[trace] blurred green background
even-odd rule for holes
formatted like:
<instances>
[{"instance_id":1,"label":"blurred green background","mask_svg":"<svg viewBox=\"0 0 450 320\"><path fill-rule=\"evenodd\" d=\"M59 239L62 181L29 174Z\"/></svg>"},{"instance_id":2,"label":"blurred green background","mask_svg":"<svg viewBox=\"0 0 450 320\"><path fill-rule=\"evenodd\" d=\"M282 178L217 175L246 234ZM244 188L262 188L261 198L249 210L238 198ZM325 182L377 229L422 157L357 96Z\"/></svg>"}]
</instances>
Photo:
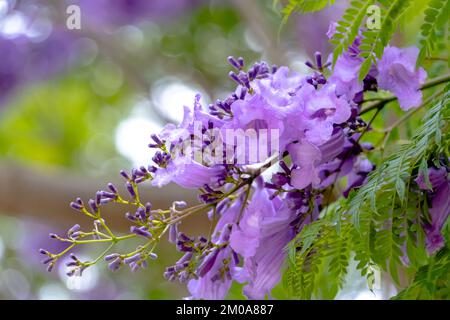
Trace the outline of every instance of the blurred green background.
<instances>
[{"instance_id":1,"label":"blurred green background","mask_svg":"<svg viewBox=\"0 0 450 320\"><path fill-rule=\"evenodd\" d=\"M134 274L125 269L112 275L103 264L88 269L84 277L66 278L63 265L50 275L39 262L38 247L56 248L47 237L48 232L62 230L84 218L71 211L67 204L77 196L88 197L111 180L118 180L117 171L149 163L152 155L147 147L151 133L158 132L165 123L180 121L183 105L191 106L198 91L206 103L225 97L234 84L226 76L231 68L226 61L228 55L243 56L247 64L261 59L288 66L301 73L308 71L303 63L318 49L326 55L331 51L325 36L330 20L338 20L346 1L339 1L334 7L306 16L294 15L282 29L279 8L270 0L223 1L215 0L80 0L76 1L0 0L0 298L5 299L171 299L180 299L188 294L183 286L166 282L162 275L164 267L175 262L178 254L172 246L166 245L161 248L159 261L151 262L148 270ZM173 200L187 199L190 203L195 202L195 195L169 185L163 190L145 190L145 196L156 206L166 207ZM81 30L70 30L66 27L67 5L76 4L81 8ZM364 280L355 278L350 288L341 295L345 298L374 298L373 294L363 290ZM206 217L194 217L185 227L191 233L201 233L209 227ZM119 231L128 227L122 212L116 209L106 216ZM234 286L229 298L241 298L239 286ZM286 298L280 285L273 291L276 298ZM82 256L95 255L95 248L78 253ZM415 35L404 34L406 42Z\"/></svg>"}]
</instances>

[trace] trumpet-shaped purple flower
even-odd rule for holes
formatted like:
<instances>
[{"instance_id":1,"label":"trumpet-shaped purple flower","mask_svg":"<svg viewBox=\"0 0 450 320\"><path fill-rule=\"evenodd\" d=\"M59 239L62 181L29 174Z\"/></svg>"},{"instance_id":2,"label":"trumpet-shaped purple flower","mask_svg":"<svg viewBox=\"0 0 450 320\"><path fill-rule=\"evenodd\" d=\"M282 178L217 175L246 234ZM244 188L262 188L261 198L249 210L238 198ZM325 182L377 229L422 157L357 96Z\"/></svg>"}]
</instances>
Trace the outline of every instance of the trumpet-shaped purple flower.
<instances>
[{"instance_id":1,"label":"trumpet-shaped purple flower","mask_svg":"<svg viewBox=\"0 0 450 320\"><path fill-rule=\"evenodd\" d=\"M283 204L279 198L275 198L273 201L269 200L269 195L266 189L257 188L254 195L237 227L232 232L230 242L233 249L245 258L243 267L236 267L234 270L234 278L238 281L247 283L244 289L244 294L251 299L263 299L279 281L281 277L281 268L284 262L286 255L285 247L294 235L294 231L290 224L295 218L295 212L288 208L287 204Z\"/></svg>"},{"instance_id":2,"label":"trumpet-shaped purple flower","mask_svg":"<svg viewBox=\"0 0 450 320\"><path fill-rule=\"evenodd\" d=\"M378 68L379 74L377 78L378 84L381 89L391 91L398 99L400 107L404 110L406 110L417 107L422 103L422 93L420 90L420 85L424 83L427 75L423 68L416 69L416 62L419 52L418 48L414 47L401 49L396 47L387 46L385 49L382 57L378 64Z\"/></svg>"},{"instance_id":3,"label":"trumpet-shaped purple flower","mask_svg":"<svg viewBox=\"0 0 450 320\"><path fill-rule=\"evenodd\" d=\"M426 235L426 241L427 251L431 254L442 248L445 241L441 233L441 230L445 223L450 213L450 179L446 167L443 166L438 169L432 167L428 169L429 175L428 179L431 185L432 189L431 191L425 182L425 178L421 173L416 180L419 187L420 188L428 191L428 194L431 199L431 206L429 209L430 219L430 223L425 225L424 227Z\"/></svg>"},{"instance_id":4,"label":"trumpet-shaped purple flower","mask_svg":"<svg viewBox=\"0 0 450 320\"><path fill-rule=\"evenodd\" d=\"M219 246L211 250L204 258L197 271L198 279L191 279L188 283L188 288L192 298L214 300L224 299L231 286L232 280L232 271L238 262L236 254L228 243L230 232L234 226L239 215L242 202L238 200L227 210L223 213L215 228L212 239L213 244Z\"/></svg>"},{"instance_id":5,"label":"trumpet-shaped purple flower","mask_svg":"<svg viewBox=\"0 0 450 320\"><path fill-rule=\"evenodd\" d=\"M304 139L298 143L289 145L288 150L291 157L292 161L296 166L291 172L291 185L296 188L303 189L312 184L314 186L318 186L323 178L320 175L320 171L325 169L321 165L334 159L342 152L344 145L344 133L339 128L333 135L330 140L318 147Z\"/></svg>"},{"instance_id":6,"label":"trumpet-shaped purple flower","mask_svg":"<svg viewBox=\"0 0 450 320\"><path fill-rule=\"evenodd\" d=\"M200 135L209 127L218 127L222 126L222 121L202 111L200 103L200 96L197 94L194 104L194 113L187 107L184 108L184 117L182 122L177 126L170 124L163 129L159 136L154 138L158 141L157 148L163 142L159 139L165 140L165 145L170 152L158 153L162 156L154 160L165 159L159 163L159 167L154 174L152 184L160 187L170 182L174 182L185 188L199 188L207 184L214 184L224 176L224 168L220 165L207 166L197 161L195 154L202 151L203 145ZM194 139L201 139L192 143L191 139L194 134ZM199 124L203 126L200 128L194 128Z\"/></svg>"},{"instance_id":7,"label":"trumpet-shaped purple flower","mask_svg":"<svg viewBox=\"0 0 450 320\"><path fill-rule=\"evenodd\" d=\"M317 90L312 86L303 86L300 93L303 100L303 107L295 117L298 121L298 127L304 130L305 138L311 143L318 146L328 141L331 137L333 133L334 124L342 124L350 118L351 114L351 106L345 98L336 96L336 85L328 83L321 88Z\"/></svg>"},{"instance_id":8,"label":"trumpet-shaped purple flower","mask_svg":"<svg viewBox=\"0 0 450 320\"><path fill-rule=\"evenodd\" d=\"M363 83L359 81L358 76L359 72L363 59L355 55L345 52L338 58L334 67L333 72L329 79L329 82L335 85L336 93L339 96L344 96L348 101L352 101L356 93L361 92L363 88Z\"/></svg>"}]
</instances>

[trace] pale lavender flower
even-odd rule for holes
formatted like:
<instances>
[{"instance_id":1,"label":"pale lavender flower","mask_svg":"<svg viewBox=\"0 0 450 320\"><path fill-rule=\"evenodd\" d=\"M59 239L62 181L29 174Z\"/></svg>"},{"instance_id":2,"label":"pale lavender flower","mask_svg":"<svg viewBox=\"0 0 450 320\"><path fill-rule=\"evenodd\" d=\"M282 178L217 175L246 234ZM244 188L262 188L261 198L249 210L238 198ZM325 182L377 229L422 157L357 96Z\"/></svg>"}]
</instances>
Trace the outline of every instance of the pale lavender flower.
<instances>
[{"instance_id":1,"label":"pale lavender flower","mask_svg":"<svg viewBox=\"0 0 450 320\"><path fill-rule=\"evenodd\" d=\"M319 146L327 141L331 138L335 124L342 124L350 118L351 114L351 107L347 100L336 95L336 85L328 83L321 88L317 90L312 85L303 86L299 93L303 101L303 108L294 116L294 120L298 121L298 128L304 131L304 136L309 142Z\"/></svg>"},{"instance_id":2,"label":"pale lavender flower","mask_svg":"<svg viewBox=\"0 0 450 320\"><path fill-rule=\"evenodd\" d=\"M191 279L188 283L188 289L191 294L191 298L215 300L224 299L230 289L232 281L232 272L238 261L236 255L230 245L224 243L229 235L225 234L234 226L239 215L242 202L238 199L230 208L223 213L215 228L212 239L213 244L214 243L223 245L218 250L214 249L205 257L206 261L201 265L201 269L197 271L198 279Z\"/></svg>"},{"instance_id":3,"label":"pale lavender flower","mask_svg":"<svg viewBox=\"0 0 450 320\"><path fill-rule=\"evenodd\" d=\"M427 75L423 68L416 68L416 62L419 51L417 47L412 47L401 49L396 47L388 46L384 50L383 56L378 63L378 68L379 74L377 78L379 88L390 91L398 98L400 107L404 110L408 110L420 106L422 99L422 93L420 90L420 85L424 83Z\"/></svg>"},{"instance_id":4,"label":"pale lavender flower","mask_svg":"<svg viewBox=\"0 0 450 320\"><path fill-rule=\"evenodd\" d=\"M244 257L244 266L234 268L233 276L237 281L247 283L243 290L244 294L251 299L263 299L270 291L281 279L281 269L286 257L286 252L285 248L294 235L294 229L289 225L295 218L295 212L289 209L286 204L282 204L280 199L269 200L269 195L266 189L257 188L254 195L238 225L232 232L230 241L232 249Z\"/></svg>"},{"instance_id":5,"label":"pale lavender flower","mask_svg":"<svg viewBox=\"0 0 450 320\"><path fill-rule=\"evenodd\" d=\"M335 85L336 93L339 96L344 96L348 101L352 101L356 93L361 92L363 88L363 83L359 81L358 77L361 66L363 59L355 55L345 52L338 58L334 67L333 72L328 81Z\"/></svg>"},{"instance_id":6,"label":"pale lavender flower","mask_svg":"<svg viewBox=\"0 0 450 320\"><path fill-rule=\"evenodd\" d=\"M432 188L432 192L425 182L425 178L421 173L416 180L419 187L420 188L428 191L428 194L431 199L431 205L429 209L429 213L431 221L425 224L424 228L426 235L426 243L427 251L432 254L442 248L445 244L445 240L441 233L441 230L445 223L450 213L450 179L446 167L443 166L438 169L432 167L428 169L429 174L428 178Z\"/></svg>"}]
</instances>

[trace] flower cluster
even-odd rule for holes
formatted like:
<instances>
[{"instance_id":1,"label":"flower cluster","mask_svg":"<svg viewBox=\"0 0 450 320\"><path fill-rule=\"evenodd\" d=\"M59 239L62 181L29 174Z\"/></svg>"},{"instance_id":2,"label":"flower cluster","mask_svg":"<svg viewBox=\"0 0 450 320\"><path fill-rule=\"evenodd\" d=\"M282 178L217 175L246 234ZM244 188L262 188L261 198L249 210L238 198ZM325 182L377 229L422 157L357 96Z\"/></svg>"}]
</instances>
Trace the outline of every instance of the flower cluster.
<instances>
[{"instance_id":1,"label":"flower cluster","mask_svg":"<svg viewBox=\"0 0 450 320\"><path fill-rule=\"evenodd\" d=\"M95 221L93 230L84 233L77 225L69 231L66 238L53 235L56 239L70 243L67 249L56 255L43 250L51 269L59 257L71 250L75 245L94 242L108 242L111 246L94 261L82 262L75 257L69 263L70 275L83 270L100 259L107 260L112 271L128 264L133 271L147 266L147 258L157 258L153 251L163 235L167 232L170 240L183 255L174 265L166 268L165 279L186 283L193 299L221 299L225 297L233 281L244 283L244 294L251 299L263 299L279 281L286 256L285 247L305 225L317 219L322 208L330 201L329 196L336 182L346 177L346 188L338 191L346 198L351 190L362 185L374 167L365 154L374 148L360 140L372 125L361 118L364 92L380 89L389 90L397 97L402 108L407 109L419 106L421 98L419 88L425 77L423 69L415 70L416 50L388 47L378 65L374 66L363 81L358 81L358 72L363 60L358 55L361 38L357 38L349 50L338 59L334 68L319 53L315 53L315 61L305 63L313 72L305 76L292 72L286 67L271 66L262 61L246 68L243 58L228 57L228 61L235 70L228 75L236 84L236 89L225 99L204 108L199 95L195 96L193 109L184 107L184 120L178 125L169 124L157 135L153 135L150 147L156 149L152 165L133 170L130 174L122 172L130 199L123 199L116 187L110 184L107 191L100 191L85 205L80 198L70 205ZM200 204L190 207L184 202L177 201L167 210L153 209L149 203L141 203L137 186L147 180L157 187L173 182L185 188L199 189ZM448 199L440 194L448 194L450 185L445 169L430 169L430 178L433 182L430 235L430 247L436 247L436 237L442 224L442 206L448 212ZM111 232L101 214L101 207L114 202L135 206L136 211L125 215L133 224L128 235L118 236ZM178 230L183 219L196 212L208 212L208 218L216 225L209 236L194 238ZM138 238L144 241L134 252L123 254L109 252L116 243L131 238ZM237 135L229 136L229 130L249 133L236 145ZM279 166L271 176L263 178L262 174L269 166ZM445 178L433 178L441 172L445 172ZM251 150L258 150L258 157L252 157ZM260 151L264 149L277 151L269 154Z\"/></svg>"}]
</instances>

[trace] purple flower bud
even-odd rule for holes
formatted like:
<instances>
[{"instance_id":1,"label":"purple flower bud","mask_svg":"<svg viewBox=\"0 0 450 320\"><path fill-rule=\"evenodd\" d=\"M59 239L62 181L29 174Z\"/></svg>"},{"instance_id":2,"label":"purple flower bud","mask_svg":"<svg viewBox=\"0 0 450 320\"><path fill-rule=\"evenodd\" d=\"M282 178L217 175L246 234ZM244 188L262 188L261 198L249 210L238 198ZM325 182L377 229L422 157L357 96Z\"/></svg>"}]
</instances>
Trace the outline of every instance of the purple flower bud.
<instances>
[{"instance_id":1,"label":"purple flower bud","mask_svg":"<svg viewBox=\"0 0 450 320\"><path fill-rule=\"evenodd\" d=\"M52 259L54 258L50 257L48 258L47 258L41 261L43 264L47 264L52 261L54 260Z\"/></svg>"},{"instance_id":2,"label":"purple flower bud","mask_svg":"<svg viewBox=\"0 0 450 320\"><path fill-rule=\"evenodd\" d=\"M97 206L100 205L101 199L102 199L102 195L101 191L97 191L96 193L96 197L95 202Z\"/></svg>"},{"instance_id":3,"label":"purple flower bud","mask_svg":"<svg viewBox=\"0 0 450 320\"><path fill-rule=\"evenodd\" d=\"M141 253L138 253L130 257L124 259L124 263L129 264L133 262L135 262L141 259Z\"/></svg>"},{"instance_id":4,"label":"purple flower bud","mask_svg":"<svg viewBox=\"0 0 450 320\"><path fill-rule=\"evenodd\" d=\"M133 181L137 184L139 184L147 180L147 177L139 177L140 178L137 178Z\"/></svg>"},{"instance_id":5,"label":"purple flower bud","mask_svg":"<svg viewBox=\"0 0 450 320\"><path fill-rule=\"evenodd\" d=\"M54 264L55 263L50 263L47 268L47 271L50 272L53 270Z\"/></svg>"},{"instance_id":6,"label":"purple flower bud","mask_svg":"<svg viewBox=\"0 0 450 320\"><path fill-rule=\"evenodd\" d=\"M289 178L284 175L280 173L276 173L272 175L271 182L275 185L281 187L289 182Z\"/></svg>"},{"instance_id":7,"label":"purple flower bud","mask_svg":"<svg viewBox=\"0 0 450 320\"><path fill-rule=\"evenodd\" d=\"M76 224L68 230L67 234L70 235L80 230L80 225L78 224Z\"/></svg>"},{"instance_id":8,"label":"purple flower bud","mask_svg":"<svg viewBox=\"0 0 450 320\"><path fill-rule=\"evenodd\" d=\"M79 260L72 252L69 257L73 260L75 261L79 261Z\"/></svg>"},{"instance_id":9,"label":"purple flower bud","mask_svg":"<svg viewBox=\"0 0 450 320\"><path fill-rule=\"evenodd\" d=\"M93 199L89 199L88 203L93 212L94 213L98 213L98 207L96 203Z\"/></svg>"},{"instance_id":10,"label":"purple flower bud","mask_svg":"<svg viewBox=\"0 0 450 320\"><path fill-rule=\"evenodd\" d=\"M125 215L126 219L130 220L130 221L134 222L136 221L136 217L130 213L128 211Z\"/></svg>"},{"instance_id":11,"label":"purple flower bud","mask_svg":"<svg viewBox=\"0 0 450 320\"><path fill-rule=\"evenodd\" d=\"M162 140L155 134L152 134L151 137L153 141L159 145L163 146L162 145L164 144Z\"/></svg>"},{"instance_id":12,"label":"purple flower bud","mask_svg":"<svg viewBox=\"0 0 450 320\"><path fill-rule=\"evenodd\" d=\"M108 192L106 191L102 191L101 193L101 197L106 198L112 199L116 199L117 198L117 194L115 193Z\"/></svg>"},{"instance_id":13,"label":"purple flower bud","mask_svg":"<svg viewBox=\"0 0 450 320\"><path fill-rule=\"evenodd\" d=\"M155 260L158 258L158 255L152 252L152 253L149 254L150 259Z\"/></svg>"},{"instance_id":14,"label":"purple flower bud","mask_svg":"<svg viewBox=\"0 0 450 320\"><path fill-rule=\"evenodd\" d=\"M217 257L220 250L218 248L214 248L204 259L198 268L197 271L198 276L202 277L208 273L211 269L213 266L215 262Z\"/></svg>"},{"instance_id":15,"label":"purple flower bud","mask_svg":"<svg viewBox=\"0 0 450 320\"><path fill-rule=\"evenodd\" d=\"M113 253L113 254L106 255L104 258L105 261L110 261L115 259L121 256L117 253Z\"/></svg>"},{"instance_id":16,"label":"purple flower bud","mask_svg":"<svg viewBox=\"0 0 450 320\"><path fill-rule=\"evenodd\" d=\"M242 69L240 64L233 56L229 56L227 59L230 64L238 70Z\"/></svg>"},{"instance_id":17,"label":"purple flower bud","mask_svg":"<svg viewBox=\"0 0 450 320\"><path fill-rule=\"evenodd\" d=\"M133 199L136 199L136 194L134 189L131 183L129 182L127 182L126 185L127 190Z\"/></svg>"},{"instance_id":18,"label":"purple flower bud","mask_svg":"<svg viewBox=\"0 0 450 320\"><path fill-rule=\"evenodd\" d=\"M190 261L193 256L194 255L190 252L189 252L187 253L186 253L178 260L176 264L183 264L183 265L188 262Z\"/></svg>"},{"instance_id":19,"label":"purple flower bud","mask_svg":"<svg viewBox=\"0 0 450 320\"><path fill-rule=\"evenodd\" d=\"M306 60L305 65L312 69L315 69L314 65L309 61L307 61Z\"/></svg>"},{"instance_id":20,"label":"purple flower bud","mask_svg":"<svg viewBox=\"0 0 450 320\"><path fill-rule=\"evenodd\" d=\"M74 239L75 239L79 238L82 234L82 232L75 232L71 234L71 238Z\"/></svg>"},{"instance_id":21,"label":"purple flower bud","mask_svg":"<svg viewBox=\"0 0 450 320\"><path fill-rule=\"evenodd\" d=\"M232 251L233 258L236 265L238 265L240 261L238 254L234 251Z\"/></svg>"},{"instance_id":22,"label":"purple flower bud","mask_svg":"<svg viewBox=\"0 0 450 320\"><path fill-rule=\"evenodd\" d=\"M175 272L179 272L185 268L184 264L177 264L173 267L175 268Z\"/></svg>"},{"instance_id":23,"label":"purple flower bud","mask_svg":"<svg viewBox=\"0 0 450 320\"><path fill-rule=\"evenodd\" d=\"M76 269L73 269L67 272L66 273L67 276L70 277L74 276L76 271Z\"/></svg>"},{"instance_id":24,"label":"purple flower bud","mask_svg":"<svg viewBox=\"0 0 450 320\"><path fill-rule=\"evenodd\" d=\"M147 219L146 213L144 208L140 207L139 207L136 212L136 216L143 222L145 222Z\"/></svg>"},{"instance_id":25,"label":"purple flower bud","mask_svg":"<svg viewBox=\"0 0 450 320\"><path fill-rule=\"evenodd\" d=\"M49 255L49 252L43 249L39 249L39 253L45 255Z\"/></svg>"},{"instance_id":26,"label":"purple flower bud","mask_svg":"<svg viewBox=\"0 0 450 320\"><path fill-rule=\"evenodd\" d=\"M184 201L174 201L172 204L174 208L179 209L185 208L187 205L188 204Z\"/></svg>"},{"instance_id":27,"label":"purple flower bud","mask_svg":"<svg viewBox=\"0 0 450 320\"><path fill-rule=\"evenodd\" d=\"M173 273L175 270L173 266L170 266L166 268L166 272L168 272Z\"/></svg>"},{"instance_id":28,"label":"purple flower bud","mask_svg":"<svg viewBox=\"0 0 450 320\"><path fill-rule=\"evenodd\" d=\"M318 69L322 69L322 56L320 52L315 52L314 54L316 62L316 64L318 68Z\"/></svg>"},{"instance_id":29,"label":"purple flower bud","mask_svg":"<svg viewBox=\"0 0 450 320\"><path fill-rule=\"evenodd\" d=\"M108 185L108 187L112 192L113 193L117 195L118 194L118 190L114 184L110 183L108 183L107 187Z\"/></svg>"},{"instance_id":30,"label":"purple flower bud","mask_svg":"<svg viewBox=\"0 0 450 320\"><path fill-rule=\"evenodd\" d=\"M130 229L131 232L137 235L149 238L152 238L152 234L148 231L146 227L140 227L132 226Z\"/></svg>"},{"instance_id":31,"label":"purple flower bud","mask_svg":"<svg viewBox=\"0 0 450 320\"><path fill-rule=\"evenodd\" d=\"M241 68L244 67L244 59L242 57L238 57L237 60Z\"/></svg>"},{"instance_id":32,"label":"purple flower bud","mask_svg":"<svg viewBox=\"0 0 450 320\"><path fill-rule=\"evenodd\" d=\"M120 268L122 264L122 260L119 258L121 257L117 257L117 258L113 260L113 261L108 264L108 268L112 271L116 271Z\"/></svg>"},{"instance_id":33,"label":"purple flower bud","mask_svg":"<svg viewBox=\"0 0 450 320\"><path fill-rule=\"evenodd\" d=\"M71 202L70 204L70 208L71 207L76 210L79 211L83 211L81 210L85 207L76 202Z\"/></svg>"},{"instance_id":34,"label":"purple flower bud","mask_svg":"<svg viewBox=\"0 0 450 320\"><path fill-rule=\"evenodd\" d=\"M250 88L250 80L247 73L246 73L242 71L240 73L239 71L238 77L241 81L241 82L245 87Z\"/></svg>"},{"instance_id":35,"label":"purple flower bud","mask_svg":"<svg viewBox=\"0 0 450 320\"><path fill-rule=\"evenodd\" d=\"M145 205L145 213L148 215L150 215L152 206L150 202L147 202Z\"/></svg>"},{"instance_id":36,"label":"purple flower bud","mask_svg":"<svg viewBox=\"0 0 450 320\"><path fill-rule=\"evenodd\" d=\"M186 271L182 271L179 275L179 280L181 283L185 283L189 278L189 273Z\"/></svg>"},{"instance_id":37,"label":"purple flower bud","mask_svg":"<svg viewBox=\"0 0 450 320\"><path fill-rule=\"evenodd\" d=\"M191 242L194 240L190 238L187 235L182 232L179 232L177 236L178 239L184 242Z\"/></svg>"},{"instance_id":38,"label":"purple flower bud","mask_svg":"<svg viewBox=\"0 0 450 320\"><path fill-rule=\"evenodd\" d=\"M169 242L172 243L176 243L177 239L178 231L178 227L176 222L175 224L171 224L169 227Z\"/></svg>"},{"instance_id":39,"label":"purple flower bud","mask_svg":"<svg viewBox=\"0 0 450 320\"><path fill-rule=\"evenodd\" d=\"M66 263L66 266L69 267L74 267L78 265L78 263L74 261L70 261Z\"/></svg>"},{"instance_id":40,"label":"purple flower bud","mask_svg":"<svg viewBox=\"0 0 450 320\"><path fill-rule=\"evenodd\" d=\"M123 170L121 170L120 173L122 176L123 177L127 180L130 180L130 178L128 174Z\"/></svg>"},{"instance_id":41,"label":"purple flower bud","mask_svg":"<svg viewBox=\"0 0 450 320\"><path fill-rule=\"evenodd\" d=\"M284 161L280 161L279 164L281 168L285 171L285 173L289 175L291 172L291 171Z\"/></svg>"},{"instance_id":42,"label":"purple flower bud","mask_svg":"<svg viewBox=\"0 0 450 320\"><path fill-rule=\"evenodd\" d=\"M278 66L274 64L273 64L271 68L271 72L272 74L276 73L277 69L278 71Z\"/></svg>"},{"instance_id":43,"label":"purple flower bud","mask_svg":"<svg viewBox=\"0 0 450 320\"><path fill-rule=\"evenodd\" d=\"M59 236L53 233L50 233L49 236L51 239L57 239L58 237Z\"/></svg>"},{"instance_id":44,"label":"purple flower bud","mask_svg":"<svg viewBox=\"0 0 450 320\"><path fill-rule=\"evenodd\" d=\"M219 244L222 244L228 242L230 237L231 232L233 225L229 223L222 228L219 240L218 241Z\"/></svg>"},{"instance_id":45,"label":"purple flower bud","mask_svg":"<svg viewBox=\"0 0 450 320\"><path fill-rule=\"evenodd\" d=\"M264 187L270 189L274 189L276 190L280 187L276 185L271 183L266 182L264 185Z\"/></svg>"},{"instance_id":46,"label":"purple flower bud","mask_svg":"<svg viewBox=\"0 0 450 320\"><path fill-rule=\"evenodd\" d=\"M129 264L130 267L132 272L135 272L139 270L139 265L135 262L133 262Z\"/></svg>"},{"instance_id":47,"label":"purple flower bud","mask_svg":"<svg viewBox=\"0 0 450 320\"><path fill-rule=\"evenodd\" d=\"M244 85L238 76L232 71L229 72L229 77L239 85Z\"/></svg>"},{"instance_id":48,"label":"purple flower bud","mask_svg":"<svg viewBox=\"0 0 450 320\"><path fill-rule=\"evenodd\" d=\"M100 200L100 205L104 205L109 203L113 201L115 199L109 198L104 198Z\"/></svg>"},{"instance_id":49,"label":"purple flower bud","mask_svg":"<svg viewBox=\"0 0 450 320\"><path fill-rule=\"evenodd\" d=\"M193 251L192 243L188 242L186 242L178 240L176 243L177 250L179 250L181 252L189 252Z\"/></svg>"}]
</instances>

